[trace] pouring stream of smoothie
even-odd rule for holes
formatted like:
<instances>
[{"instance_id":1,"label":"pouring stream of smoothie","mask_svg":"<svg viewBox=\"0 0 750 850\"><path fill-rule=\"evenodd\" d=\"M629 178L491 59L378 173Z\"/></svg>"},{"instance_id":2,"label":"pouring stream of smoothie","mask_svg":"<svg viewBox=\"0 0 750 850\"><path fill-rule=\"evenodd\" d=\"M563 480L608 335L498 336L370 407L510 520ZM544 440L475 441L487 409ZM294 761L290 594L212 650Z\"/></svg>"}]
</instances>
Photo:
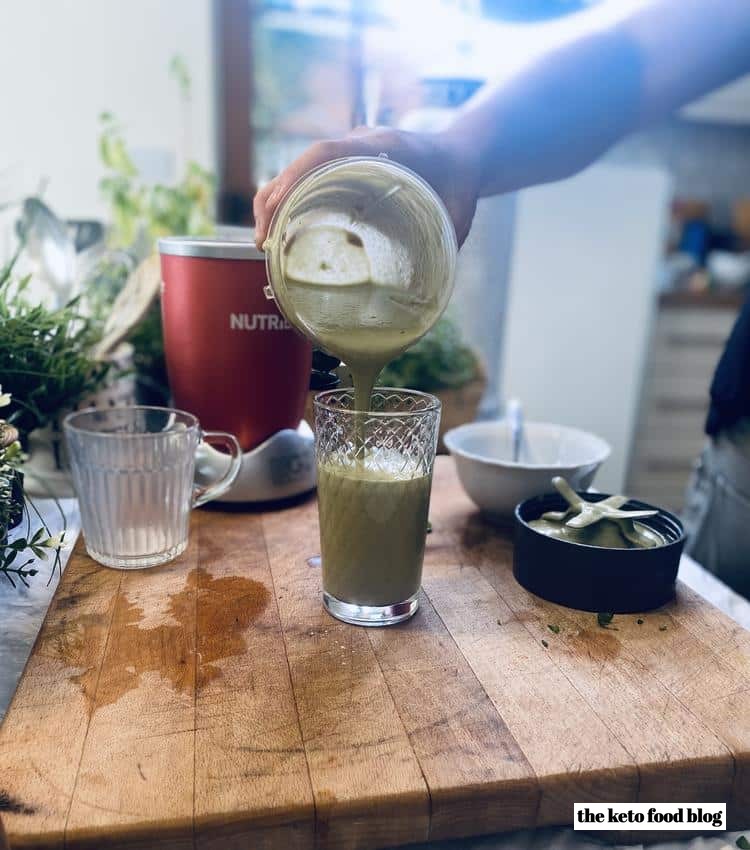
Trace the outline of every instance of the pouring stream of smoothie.
<instances>
[{"instance_id":1,"label":"pouring stream of smoothie","mask_svg":"<svg viewBox=\"0 0 750 850\"><path fill-rule=\"evenodd\" d=\"M430 187L404 167L374 157L337 161L305 176L278 209L265 244L273 294L287 320L318 347L340 359L351 373L355 392L316 401L318 484L324 602L333 615L355 624L384 625L414 614L421 576L439 406L423 394L386 393L373 412L372 391L383 368L430 330L443 312L452 291L456 244L449 216Z\"/></svg>"},{"instance_id":2,"label":"pouring stream of smoothie","mask_svg":"<svg viewBox=\"0 0 750 850\"><path fill-rule=\"evenodd\" d=\"M358 235L348 229L329 227L311 229L291 239L285 249L287 260L287 296L283 305L290 322L305 330L323 349L342 360L351 371L355 392L355 408L359 411L368 411L373 387L382 368L424 335L435 321L437 300L432 297L419 297L407 291L406 284L380 283L371 279L370 260Z\"/></svg>"}]
</instances>

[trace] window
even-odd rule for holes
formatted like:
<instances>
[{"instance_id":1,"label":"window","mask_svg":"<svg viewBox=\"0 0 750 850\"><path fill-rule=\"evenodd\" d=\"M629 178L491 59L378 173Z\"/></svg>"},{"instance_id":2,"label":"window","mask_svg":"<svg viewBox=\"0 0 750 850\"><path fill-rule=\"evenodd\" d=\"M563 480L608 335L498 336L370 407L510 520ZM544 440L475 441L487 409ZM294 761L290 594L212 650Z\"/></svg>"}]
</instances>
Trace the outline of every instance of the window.
<instances>
[{"instance_id":1,"label":"window","mask_svg":"<svg viewBox=\"0 0 750 850\"><path fill-rule=\"evenodd\" d=\"M232 223L249 221L251 194L317 139L342 135L358 124L402 126L430 126L430 117L461 105L488 77L513 68L528 56L527 42L534 37L532 28L520 22L580 9L594 0L334 0L216 0L221 112L221 218Z\"/></svg>"}]
</instances>

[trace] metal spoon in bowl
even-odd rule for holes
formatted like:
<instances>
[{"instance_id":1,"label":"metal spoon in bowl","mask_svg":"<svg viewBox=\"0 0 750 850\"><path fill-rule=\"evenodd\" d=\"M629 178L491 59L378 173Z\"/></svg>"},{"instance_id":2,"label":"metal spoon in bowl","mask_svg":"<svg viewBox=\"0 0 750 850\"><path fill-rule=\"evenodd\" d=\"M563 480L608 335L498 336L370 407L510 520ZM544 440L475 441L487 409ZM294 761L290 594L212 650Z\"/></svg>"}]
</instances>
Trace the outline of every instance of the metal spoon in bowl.
<instances>
[{"instance_id":1,"label":"metal spoon in bowl","mask_svg":"<svg viewBox=\"0 0 750 850\"><path fill-rule=\"evenodd\" d=\"M512 460L515 464L521 462L522 456L528 454L526 445L523 414L523 409L520 401L514 398L509 400L506 405L506 417L509 423L511 432L512 452Z\"/></svg>"}]
</instances>

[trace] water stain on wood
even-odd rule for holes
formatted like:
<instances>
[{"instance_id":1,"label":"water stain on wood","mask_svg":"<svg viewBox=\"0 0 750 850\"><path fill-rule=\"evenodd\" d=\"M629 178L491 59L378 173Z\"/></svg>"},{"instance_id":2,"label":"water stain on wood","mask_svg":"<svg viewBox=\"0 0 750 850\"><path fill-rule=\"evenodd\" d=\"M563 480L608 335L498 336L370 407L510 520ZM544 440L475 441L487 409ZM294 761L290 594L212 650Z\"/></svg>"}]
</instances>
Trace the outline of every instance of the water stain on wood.
<instances>
[{"instance_id":1,"label":"water stain on wood","mask_svg":"<svg viewBox=\"0 0 750 850\"><path fill-rule=\"evenodd\" d=\"M93 703L98 675L98 669L90 666L90 655L88 648L93 637L103 624L101 614L74 611L73 606L57 606L67 611L58 619L48 625L48 646L52 649L48 654L67 668L71 668L75 671L67 677L79 687L89 704Z\"/></svg>"},{"instance_id":2,"label":"water stain on wood","mask_svg":"<svg viewBox=\"0 0 750 850\"><path fill-rule=\"evenodd\" d=\"M214 577L204 569L193 569L187 576L184 587L177 593L170 594L161 625L143 628L144 610L123 592L117 598L102 675L97 669L84 666L85 649L94 627L101 628L101 617L92 615L64 615L54 636L55 653L73 672L68 678L80 687L92 706L98 709L114 703L137 687L145 674L156 673L178 692L191 693L195 690L195 651L199 651L199 688L221 675L220 663L223 659L244 654L248 648L245 631L267 606L270 594L262 583L240 576ZM153 623L154 615L150 612L148 620ZM198 622L196 647L196 612Z\"/></svg>"},{"instance_id":3,"label":"water stain on wood","mask_svg":"<svg viewBox=\"0 0 750 850\"><path fill-rule=\"evenodd\" d=\"M15 798L5 790L0 789L0 812L5 812L9 813L29 816L35 814L37 810L33 807L27 805Z\"/></svg>"},{"instance_id":4,"label":"water stain on wood","mask_svg":"<svg viewBox=\"0 0 750 850\"><path fill-rule=\"evenodd\" d=\"M461 532L460 544L464 548L470 550L479 548L495 540L497 536L497 529L491 525L478 514L476 514L467 518L465 525Z\"/></svg>"},{"instance_id":5,"label":"water stain on wood","mask_svg":"<svg viewBox=\"0 0 750 850\"><path fill-rule=\"evenodd\" d=\"M607 630L598 627L594 629L581 629L574 637L569 640L569 651L575 657L581 659L587 658L596 663L601 663L615 659L621 652L621 646L617 637L613 634L608 633Z\"/></svg>"},{"instance_id":6,"label":"water stain on wood","mask_svg":"<svg viewBox=\"0 0 750 850\"><path fill-rule=\"evenodd\" d=\"M198 686L201 687L221 675L221 670L217 663L228 657L242 656L247 649L246 628L257 619L267 606L270 596L269 590L261 582L238 576L231 576L215 578L201 570L198 604L198 649L200 653L199 678Z\"/></svg>"},{"instance_id":7,"label":"water stain on wood","mask_svg":"<svg viewBox=\"0 0 750 850\"><path fill-rule=\"evenodd\" d=\"M81 603L82 598L81 594L76 593L72 593L67 595L61 595L57 602L57 609L66 610L75 607Z\"/></svg>"}]
</instances>

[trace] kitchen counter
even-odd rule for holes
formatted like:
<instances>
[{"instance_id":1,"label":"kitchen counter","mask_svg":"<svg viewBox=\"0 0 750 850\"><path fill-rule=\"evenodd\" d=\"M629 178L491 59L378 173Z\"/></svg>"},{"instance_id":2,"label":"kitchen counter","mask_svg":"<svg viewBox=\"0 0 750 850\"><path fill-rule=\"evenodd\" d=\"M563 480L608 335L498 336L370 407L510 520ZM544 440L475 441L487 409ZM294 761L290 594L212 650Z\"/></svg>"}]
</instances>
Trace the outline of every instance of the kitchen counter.
<instances>
[{"instance_id":1,"label":"kitchen counter","mask_svg":"<svg viewBox=\"0 0 750 850\"><path fill-rule=\"evenodd\" d=\"M671 291L659 293L659 308L684 308L707 309L719 309L723 310L732 309L739 310L748 295L744 289L725 289L721 290L697 291Z\"/></svg>"},{"instance_id":2,"label":"kitchen counter","mask_svg":"<svg viewBox=\"0 0 750 850\"><path fill-rule=\"evenodd\" d=\"M0 717L4 711L26 658L29 653L57 581L55 576L48 587L43 581L36 581L30 589L13 589L6 583L0 586L0 620L4 625L4 637L0 649ZM546 847L555 850L587 850L604 844L595 838L581 836L570 829L554 828L516 832L503 835L419 845L422 849L459 850L541 850ZM681 567L681 579L746 628L750 629L750 603L742 599L688 558L684 558ZM680 840L678 834L664 834L671 840L652 846L662 850L720 850L728 845L733 846L739 832L704 839ZM76 503L70 499L64 506L72 538L78 523ZM55 531L59 528L59 519L55 519L53 502L41 504Z\"/></svg>"}]
</instances>

